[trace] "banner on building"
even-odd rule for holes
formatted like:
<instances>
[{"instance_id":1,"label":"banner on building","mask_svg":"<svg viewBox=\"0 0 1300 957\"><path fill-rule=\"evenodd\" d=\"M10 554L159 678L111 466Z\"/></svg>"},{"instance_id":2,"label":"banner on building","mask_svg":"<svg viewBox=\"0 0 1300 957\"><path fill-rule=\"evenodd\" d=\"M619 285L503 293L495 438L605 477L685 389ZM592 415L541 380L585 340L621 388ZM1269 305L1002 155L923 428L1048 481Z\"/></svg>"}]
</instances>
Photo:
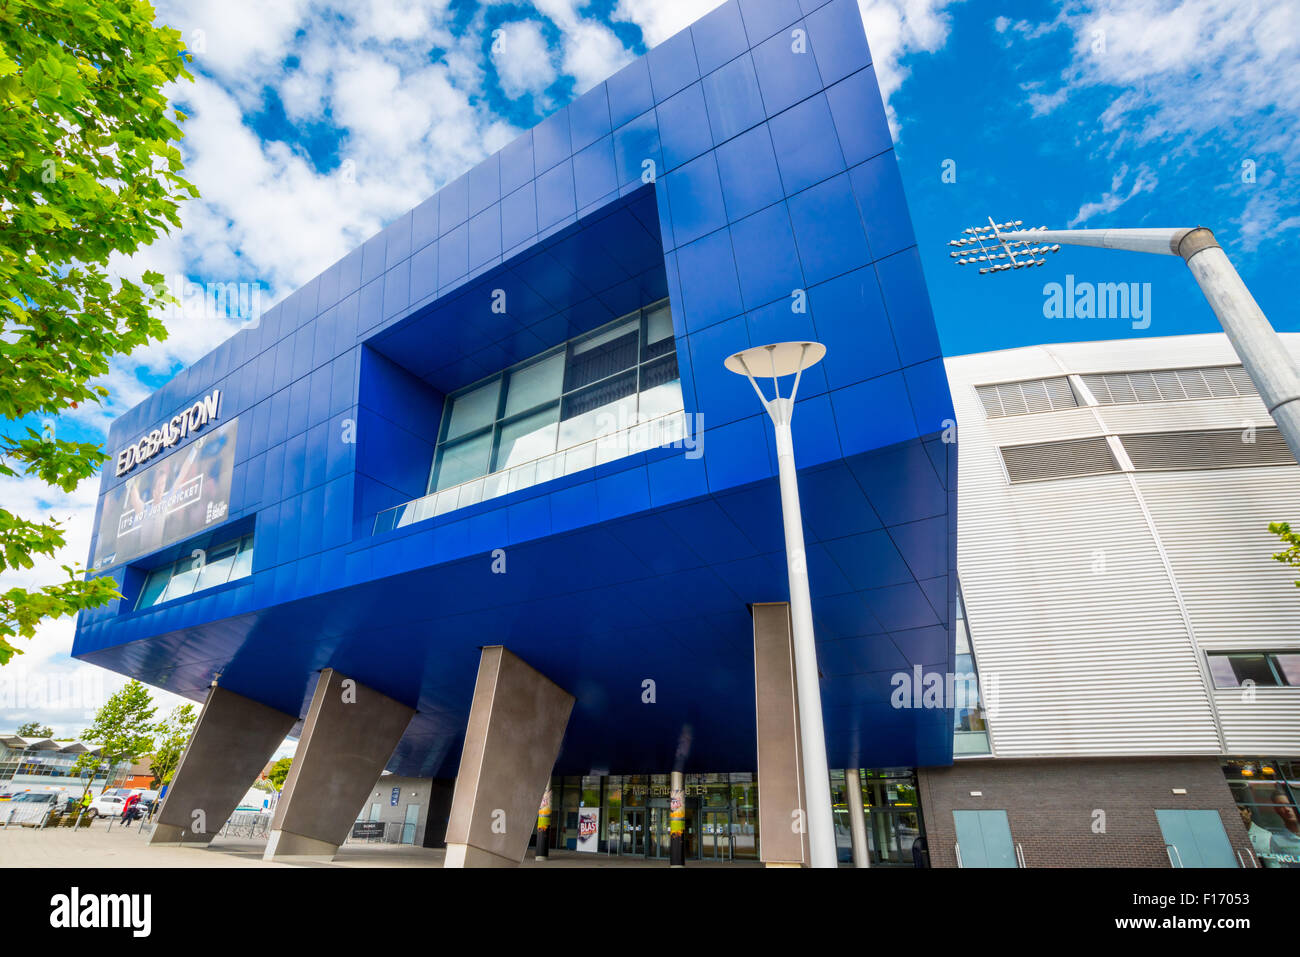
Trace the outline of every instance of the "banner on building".
<instances>
[{"instance_id":1,"label":"banner on building","mask_svg":"<svg viewBox=\"0 0 1300 957\"><path fill-rule=\"evenodd\" d=\"M576 851L593 853L598 851L599 836L599 809L580 808L579 812L578 831L576 846Z\"/></svg>"},{"instance_id":2,"label":"banner on building","mask_svg":"<svg viewBox=\"0 0 1300 957\"><path fill-rule=\"evenodd\" d=\"M189 445L138 472L106 494L100 516L93 567L98 569L127 561L195 535L208 526L225 520L229 513L231 480L234 464L238 418L212 431L199 434Z\"/></svg>"}]
</instances>

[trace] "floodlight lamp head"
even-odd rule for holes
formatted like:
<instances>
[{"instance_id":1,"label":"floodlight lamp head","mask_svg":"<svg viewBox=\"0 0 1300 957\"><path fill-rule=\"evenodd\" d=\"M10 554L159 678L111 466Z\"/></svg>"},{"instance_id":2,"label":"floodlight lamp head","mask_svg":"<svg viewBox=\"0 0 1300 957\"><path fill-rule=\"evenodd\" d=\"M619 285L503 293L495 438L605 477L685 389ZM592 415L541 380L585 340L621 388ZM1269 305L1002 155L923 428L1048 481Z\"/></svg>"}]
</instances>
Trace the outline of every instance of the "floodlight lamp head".
<instances>
[{"instance_id":1,"label":"floodlight lamp head","mask_svg":"<svg viewBox=\"0 0 1300 957\"><path fill-rule=\"evenodd\" d=\"M1022 238L1023 233L1045 230L1047 226L1033 227L1022 231L1023 221L1011 220L997 224L990 216L987 225L964 228L962 238L949 241L948 245L960 247L949 255L959 265L988 263L977 270L982 275L1045 265L1043 254L1058 252L1060 245L1036 245L1036 241ZM969 244L977 248L966 249Z\"/></svg>"}]
</instances>

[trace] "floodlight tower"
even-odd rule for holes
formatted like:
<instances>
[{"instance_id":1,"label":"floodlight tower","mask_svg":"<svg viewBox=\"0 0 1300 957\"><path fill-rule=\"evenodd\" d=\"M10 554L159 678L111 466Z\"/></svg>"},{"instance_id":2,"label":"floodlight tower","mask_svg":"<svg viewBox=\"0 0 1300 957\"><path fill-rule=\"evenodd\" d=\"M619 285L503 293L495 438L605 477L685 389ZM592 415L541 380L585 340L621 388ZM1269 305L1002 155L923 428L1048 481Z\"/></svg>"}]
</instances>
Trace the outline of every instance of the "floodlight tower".
<instances>
[{"instance_id":1,"label":"floodlight tower","mask_svg":"<svg viewBox=\"0 0 1300 957\"><path fill-rule=\"evenodd\" d=\"M963 238L949 241L956 249L949 254L959 265L981 263L980 275L1044 264L1041 253L1058 251L1062 244L1180 256L1187 264L1295 459L1300 462L1300 370L1208 227L1091 229L1077 230L1020 229L1022 221L997 224L990 217L989 225L964 229Z\"/></svg>"}]
</instances>

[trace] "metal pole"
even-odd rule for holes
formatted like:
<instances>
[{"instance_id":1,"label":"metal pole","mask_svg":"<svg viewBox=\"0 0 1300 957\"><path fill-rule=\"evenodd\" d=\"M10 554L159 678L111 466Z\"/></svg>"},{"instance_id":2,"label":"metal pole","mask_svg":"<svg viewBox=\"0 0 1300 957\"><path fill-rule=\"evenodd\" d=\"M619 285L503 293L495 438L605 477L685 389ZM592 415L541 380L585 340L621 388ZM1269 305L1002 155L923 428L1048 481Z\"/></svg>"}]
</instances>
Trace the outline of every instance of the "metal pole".
<instances>
[{"instance_id":1,"label":"metal pole","mask_svg":"<svg viewBox=\"0 0 1300 957\"><path fill-rule=\"evenodd\" d=\"M685 841L684 773L679 771L671 771L670 776L670 805L669 809L670 843L670 867L676 868L685 866Z\"/></svg>"},{"instance_id":2,"label":"metal pole","mask_svg":"<svg viewBox=\"0 0 1300 957\"><path fill-rule=\"evenodd\" d=\"M552 812L552 786L548 783L539 806L536 834L535 861L540 862L546 862L549 858L549 830Z\"/></svg>"},{"instance_id":3,"label":"metal pole","mask_svg":"<svg viewBox=\"0 0 1300 957\"><path fill-rule=\"evenodd\" d=\"M793 412L793 399L776 398L769 407L775 428L787 561L802 757L807 800L806 821L812 867L837 868L832 807L808 575L790 420Z\"/></svg>"},{"instance_id":4,"label":"metal pole","mask_svg":"<svg viewBox=\"0 0 1300 957\"><path fill-rule=\"evenodd\" d=\"M1294 457L1300 462L1300 370L1208 227L1176 228L1080 230L1022 230L998 233L999 239L1009 241L1046 242L1180 256L1188 266Z\"/></svg>"},{"instance_id":5,"label":"metal pole","mask_svg":"<svg viewBox=\"0 0 1300 957\"><path fill-rule=\"evenodd\" d=\"M859 769L852 768L845 771L845 784L846 802L848 806L851 831L854 866L860 868L870 868L870 857Z\"/></svg>"}]
</instances>

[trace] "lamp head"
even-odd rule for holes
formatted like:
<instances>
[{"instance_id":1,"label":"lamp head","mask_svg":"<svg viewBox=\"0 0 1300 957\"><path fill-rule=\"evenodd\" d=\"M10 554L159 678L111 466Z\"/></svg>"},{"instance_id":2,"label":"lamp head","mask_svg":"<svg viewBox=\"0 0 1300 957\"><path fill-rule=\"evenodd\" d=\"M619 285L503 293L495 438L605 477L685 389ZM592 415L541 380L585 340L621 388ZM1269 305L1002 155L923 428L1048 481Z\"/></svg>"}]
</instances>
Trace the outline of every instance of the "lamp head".
<instances>
[{"instance_id":1,"label":"lamp head","mask_svg":"<svg viewBox=\"0 0 1300 957\"><path fill-rule=\"evenodd\" d=\"M724 362L727 369L741 375L777 378L798 373L818 363L826 355L826 348L822 343L794 341L751 347L729 356Z\"/></svg>"}]
</instances>

